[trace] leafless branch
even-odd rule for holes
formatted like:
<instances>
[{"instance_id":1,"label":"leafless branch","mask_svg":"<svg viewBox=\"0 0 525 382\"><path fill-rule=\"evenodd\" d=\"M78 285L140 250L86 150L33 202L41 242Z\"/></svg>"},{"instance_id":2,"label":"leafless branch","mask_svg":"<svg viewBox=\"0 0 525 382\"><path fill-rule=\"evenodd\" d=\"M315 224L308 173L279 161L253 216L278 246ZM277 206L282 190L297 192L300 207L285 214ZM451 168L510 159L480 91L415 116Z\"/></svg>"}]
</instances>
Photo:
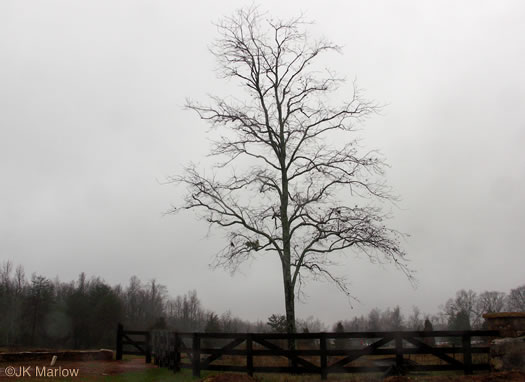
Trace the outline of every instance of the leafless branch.
<instances>
[{"instance_id":1,"label":"leafless branch","mask_svg":"<svg viewBox=\"0 0 525 382\"><path fill-rule=\"evenodd\" d=\"M293 299L308 274L315 279L329 280L349 296L349 287L344 277L336 276L332 271L332 252L363 252L373 261L391 261L412 280L412 276L400 243L401 234L385 225L386 216L378 203L397 199L383 180L386 164L376 151L362 153L354 135L354 126L380 109L375 103L365 100L354 82L349 101L337 106L327 103L325 97L344 84L344 80L329 71L316 68L316 59L327 52L340 52L340 47L324 39L313 41L305 31L306 23L302 17L285 20L273 20L254 7L240 11L217 24L219 36L211 50L219 62L219 75L238 81L246 91L246 96L242 101L211 96L208 106L188 100L186 106L220 133L209 155L220 158L212 175L205 175L194 166L189 166L184 175L173 177L169 181L186 185L188 193L181 209L195 209L213 226L224 228L228 234L228 244L218 253L216 265L234 267L257 253L277 252L281 260L285 290L287 317L293 317Z\"/></svg>"}]
</instances>

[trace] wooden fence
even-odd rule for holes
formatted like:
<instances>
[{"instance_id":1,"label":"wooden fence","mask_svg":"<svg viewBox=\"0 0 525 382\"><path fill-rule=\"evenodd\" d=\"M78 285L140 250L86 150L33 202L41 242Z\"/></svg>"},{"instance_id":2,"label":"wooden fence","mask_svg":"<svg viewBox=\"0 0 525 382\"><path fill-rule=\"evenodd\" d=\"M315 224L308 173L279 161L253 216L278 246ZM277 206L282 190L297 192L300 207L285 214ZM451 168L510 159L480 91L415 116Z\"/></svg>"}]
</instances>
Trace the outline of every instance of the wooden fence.
<instances>
[{"instance_id":1,"label":"wooden fence","mask_svg":"<svg viewBox=\"0 0 525 382\"><path fill-rule=\"evenodd\" d=\"M151 363L151 358L152 354L151 347L151 333L148 331L124 330L123 325L118 323L116 342L116 360L122 360L123 354L136 355L145 355L145 363Z\"/></svg>"},{"instance_id":2,"label":"wooden fence","mask_svg":"<svg viewBox=\"0 0 525 382\"><path fill-rule=\"evenodd\" d=\"M155 362L159 366L178 371L182 368L191 368L194 377L200 377L201 370L244 372L249 374L262 373L320 374L322 379L326 379L329 373L363 373L404 374L415 371L438 371L461 370L466 374L472 374L474 370L489 370L488 353L488 339L499 336L499 331L431 331L363 332L329 333L304 333L291 335L272 333L181 333L166 331L154 331L151 335L151 347ZM434 345L435 338L446 338L457 344L438 346ZM289 351L287 347L288 341L295 341L296 344L307 343L306 347L298 345L296 350ZM268 357L279 358L289 362L268 365ZM485 354L483 362L473 362L473 354ZM228 364L218 364L217 361L225 358ZM475 345L471 341L475 336L478 340ZM426 358L420 355L430 355Z\"/></svg>"}]
</instances>

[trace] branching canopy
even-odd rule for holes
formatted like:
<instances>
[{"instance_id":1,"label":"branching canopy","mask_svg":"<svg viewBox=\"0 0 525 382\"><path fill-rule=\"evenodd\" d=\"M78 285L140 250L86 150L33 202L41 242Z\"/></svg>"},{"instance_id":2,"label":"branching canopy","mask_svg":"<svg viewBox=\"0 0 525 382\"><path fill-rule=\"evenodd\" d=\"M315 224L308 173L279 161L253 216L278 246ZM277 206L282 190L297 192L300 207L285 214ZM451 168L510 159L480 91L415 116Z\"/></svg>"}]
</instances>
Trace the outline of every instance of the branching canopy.
<instances>
[{"instance_id":1,"label":"branching canopy","mask_svg":"<svg viewBox=\"0 0 525 382\"><path fill-rule=\"evenodd\" d=\"M212 175L204 175L194 166L189 166L184 175L172 177L171 181L186 184L188 191L183 208L198 210L203 218L213 225L223 227L229 234L228 245L217 255L219 265L235 266L256 253L275 252L281 259L285 284L289 283L293 294L301 284L301 277L308 274L334 281L341 290L348 293L346 281L332 273L333 252L356 250L366 254L373 261L387 260L393 262L411 278L404 254L399 242L400 234L384 225L385 216L379 202L395 200L382 180L385 163L376 152L362 153L354 134L354 124L378 110L376 105L363 99L355 85L347 102L333 107L326 98L344 82L332 72L315 70L315 64L318 57L331 51L339 52L340 48L326 40L312 40L305 31L305 24L302 18L275 21L267 18L256 9L242 10L218 24L219 38L211 49L219 63L221 75L238 82L245 90L245 98L241 101L229 98L212 97L209 105L187 101L187 108L197 112L201 119L208 121L219 137L214 143L211 154L219 159Z\"/></svg>"}]
</instances>

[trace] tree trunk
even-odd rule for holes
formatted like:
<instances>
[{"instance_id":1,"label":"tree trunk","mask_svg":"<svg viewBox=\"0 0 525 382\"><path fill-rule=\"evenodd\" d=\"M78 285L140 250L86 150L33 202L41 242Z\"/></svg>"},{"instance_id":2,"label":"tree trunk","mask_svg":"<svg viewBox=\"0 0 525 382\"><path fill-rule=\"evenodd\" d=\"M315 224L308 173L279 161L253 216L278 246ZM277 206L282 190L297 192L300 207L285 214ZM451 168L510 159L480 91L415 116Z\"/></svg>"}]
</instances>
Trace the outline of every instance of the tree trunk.
<instances>
[{"instance_id":1,"label":"tree trunk","mask_svg":"<svg viewBox=\"0 0 525 382\"><path fill-rule=\"evenodd\" d=\"M283 261L283 275L285 298L286 322L286 328L288 334L293 334L296 332L295 313L295 302L294 287L291 281L291 272L289 262L286 265ZM289 352L290 351L294 351L296 347L295 339L289 338L287 342ZM290 359L289 360L289 367L297 367L296 362Z\"/></svg>"},{"instance_id":2,"label":"tree trunk","mask_svg":"<svg viewBox=\"0 0 525 382\"><path fill-rule=\"evenodd\" d=\"M285 298L286 326L288 334L295 334L296 330L295 319L295 301L294 286L291 275L291 245L290 228L288 214L288 180L285 163L286 153L286 147L282 146L281 170L282 191L281 200L281 219L282 227L283 249L282 265L283 271L283 279ZM296 349L295 340L288 338L288 350L293 351ZM283 129L281 127L281 140L284 141ZM297 366L290 359L289 363L291 367Z\"/></svg>"},{"instance_id":3,"label":"tree trunk","mask_svg":"<svg viewBox=\"0 0 525 382\"><path fill-rule=\"evenodd\" d=\"M291 271L291 254L290 231L288 216L288 181L285 169L282 173L282 180L281 213L282 232L283 244L283 256L281 260L282 264L285 299L285 304L287 327L287 334L295 333L295 325L294 286L292 282Z\"/></svg>"},{"instance_id":4,"label":"tree trunk","mask_svg":"<svg viewBox=\"0 0 525 382\"><path fill-rule=\"evenodd\" d=\"M295 301L294 288L291 282L291 273L289 265L283 263L283 277L284 285L285 301L286 323L287 333L291 334L296 332L295 317Z\"/></svg>"}]
</instances>

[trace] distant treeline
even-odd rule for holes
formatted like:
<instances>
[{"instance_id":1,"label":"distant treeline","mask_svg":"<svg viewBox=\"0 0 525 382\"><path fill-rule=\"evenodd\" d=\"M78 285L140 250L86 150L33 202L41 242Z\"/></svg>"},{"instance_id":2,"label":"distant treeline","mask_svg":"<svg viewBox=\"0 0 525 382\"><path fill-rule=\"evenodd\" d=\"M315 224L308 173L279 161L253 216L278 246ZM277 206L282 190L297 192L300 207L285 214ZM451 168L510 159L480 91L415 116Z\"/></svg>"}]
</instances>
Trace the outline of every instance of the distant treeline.
<instances>
[{"instance_id":1,"label":"distant treeline","mask_svg":"<svg viewBox=\"0 0 525 382\"><path fill-rule=\"evenodd\" d=\"M87 278L82 272L76 281L64 282L33 274L28 281L22 266L15 267L9 262L4 262L0 268L0 346L9 347L73 348L78 349L108 347L114 347L117 322L122 322L128 329L169 329L181 331L234 332L285 331L284 316L277 314L270 314L267 322L249 322L233 316L229 311L220 315L204 308L194 290L174 298L169 296L165 287L154 280L144 283L134 275L127 286L111 286L98 277ZM302 332L335 331L423 330L426 320L432 323L434 329L466 329L483 328L482 314L487 312L510 311L525 311L525 285L511 290L509 294L493 291L484 292L479 295L472 291L461 290L442 307L439 313L431 316L423 314L416 306L408 317L403 316L400 308L372 309L368 315L343 319L330 328L314 317L297 321L297 329Z\"/></svg>"},{"instance_id":2,"label":"distant treeline","mask_svg":"<svg viewBox=\"0 0 525 382\"><path fill-rule=\"evenodd\" d=\"M418 307L414 306L410 315L405 318L398 305L394 309L388 308L383 311L376 308L372 309L367 316L362 316L340 321L333 326L332 331L382 331L405 330L424 330L429 325L434 330L460 330L485 329L485 321L482 316L486 313L493 313L505 311L513 312L525 311L525 284L510 291L508 295L502 292L494 291L488 291L478 294L471 290L461 290L457 292L455 297L450 299L442 306L437 314L430 315L422 313Z\"/></svg>"},{"instance_id":3,"label":"distant treeline","mask_svg":"<svg viewBox=\"0 0 525 382\"><path fill-rule=\"evenodd\" d=\"M259 331L268 330L264 323L251 323L232 316L229 311L219 316L215 313L204 309L195 290L171 299L165 287L154 280L144 283L135 276L131 277L128 285L124 287L120 285L111 286L98 277L87 278L82 272L76 281L62 282L57 279L52 280L34 273L28 281L22 266L14 268L11 262L4 262L0 268L0 346L11 347L73 348L78 349L107 347L112 348L115 344L116 327L120 321L125 327L140 330L148 330L154 328L168 328L183 331L203 331L213 323L213 330L238 331Z\"/></svg>"}]
</instances>

